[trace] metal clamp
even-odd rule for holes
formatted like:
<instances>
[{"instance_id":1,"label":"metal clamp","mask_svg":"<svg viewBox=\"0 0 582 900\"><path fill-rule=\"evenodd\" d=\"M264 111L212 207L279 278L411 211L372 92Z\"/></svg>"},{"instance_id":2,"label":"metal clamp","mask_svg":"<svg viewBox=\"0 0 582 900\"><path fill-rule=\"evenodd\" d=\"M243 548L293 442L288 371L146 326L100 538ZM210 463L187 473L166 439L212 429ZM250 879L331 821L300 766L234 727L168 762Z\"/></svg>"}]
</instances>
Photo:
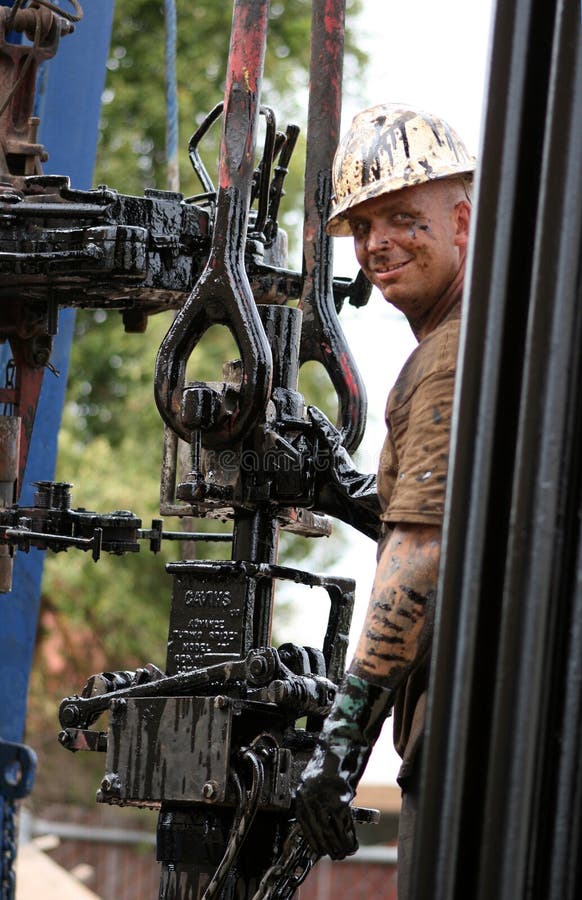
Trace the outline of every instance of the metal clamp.
<instances>
[{"instance_id":1,"label":"metal clamp","mask_svg":"<svg viewBox=\"0 0 582 900\"><path fill-rule=\"evenodd\" d=\"M13 801L27 796L31 791L34 783L37 761L36 755L32 749L22 744L4 741L0 738L0 796L6 800Z\"/></svg>"}]
</instances>

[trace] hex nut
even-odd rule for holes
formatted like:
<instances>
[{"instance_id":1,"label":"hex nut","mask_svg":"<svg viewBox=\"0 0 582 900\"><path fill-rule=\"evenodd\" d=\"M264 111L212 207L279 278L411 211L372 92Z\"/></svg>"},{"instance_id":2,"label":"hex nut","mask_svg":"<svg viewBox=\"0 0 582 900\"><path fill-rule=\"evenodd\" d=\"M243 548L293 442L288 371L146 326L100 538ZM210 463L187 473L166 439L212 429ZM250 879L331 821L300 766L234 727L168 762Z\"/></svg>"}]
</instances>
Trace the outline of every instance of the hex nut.
<instances>
[{"instance_id":1,"label":"hex nut","mask_svg":"<svg viewBox=\"0 0 582 900\"><path fill-rule=\"evenodd\" d=\"M58 741L62 746L67 747L72 743L72 738L69 732L62 730L58 736Z\"/></svg>"},{"instance_id":2,"label":"hex nut","mask_svg":"<svg viewBox=\"0 0 582 900\"><path fill-rule=\"evenodd\" d=\"M194 383L185 388L183 393L181 414L182 422L187 428L209 428L215 424L220 410L221 402L221 395L215 390L205 385Z\"/></svg>"},{"instance_id":3,"label":"hex nut","mask_svg":"<svg viewBox=\"0 0 582 900\"><path fill-rule=\"evenodd\" d=\"M256 656L250 661L249 666L249 674L254 678L258 678L265 674L267 668L267 664L265 659L261 656Z\"/></svg>"},{"instance_id":4,"label":"hex nut","mask_svg":"<svg viewBox=\"0 0 582 900\"><path fill-rule=\"evenodd\" d=\"M215 800L218 792L218 784L213 780L205 783L202 788L201 795L204 800L211 801Z\"/></svg>"},{"instance_id":5,"label":"hex nut","mask_svg":"<svg viewBox=\"0 0 582 900\"><path fill-rule=\"evenodd\" d=\"M117 773L107 773L102 780L100 787L100 790L105 797L107 795L112 796L119 796L121 792L121 784L119 776Z\"/></svg>"}]
</instances>

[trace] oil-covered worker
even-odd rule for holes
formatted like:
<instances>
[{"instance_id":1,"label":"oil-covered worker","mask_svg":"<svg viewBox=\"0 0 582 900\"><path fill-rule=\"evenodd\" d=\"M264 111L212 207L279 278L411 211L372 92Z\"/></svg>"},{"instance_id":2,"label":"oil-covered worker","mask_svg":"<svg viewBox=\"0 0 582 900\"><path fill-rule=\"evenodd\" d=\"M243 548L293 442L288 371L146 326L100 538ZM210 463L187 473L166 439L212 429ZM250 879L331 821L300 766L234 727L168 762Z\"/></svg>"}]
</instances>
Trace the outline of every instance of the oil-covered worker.
<instances>
[{"instance_id":1,"label":"oil-covered worker","mask_svg":"<svg viewBox=\"0 0 582 900\"><path fill-rule=\"evenodd\" d=\"M404 793L399 836L399 899L408 900L409 861L417 798L430 647L432 637L449 449L450 428L470 215L470 186L475 162L450 125L436 117L392 104L373 107L359 114L337 150L333 168L334 204L327 228L330 235L353 235L357 259L365 275L389 302L405 315L418 342L389 395L386 410L387 433L380 457L377 480L381 525L376 574L359 643L297 793L297 817L309 842L319 854L341 858L358 848L349 806L384 721L394 708L394 743L403 760L398 779Z\"/></svg>"}]
</instances>

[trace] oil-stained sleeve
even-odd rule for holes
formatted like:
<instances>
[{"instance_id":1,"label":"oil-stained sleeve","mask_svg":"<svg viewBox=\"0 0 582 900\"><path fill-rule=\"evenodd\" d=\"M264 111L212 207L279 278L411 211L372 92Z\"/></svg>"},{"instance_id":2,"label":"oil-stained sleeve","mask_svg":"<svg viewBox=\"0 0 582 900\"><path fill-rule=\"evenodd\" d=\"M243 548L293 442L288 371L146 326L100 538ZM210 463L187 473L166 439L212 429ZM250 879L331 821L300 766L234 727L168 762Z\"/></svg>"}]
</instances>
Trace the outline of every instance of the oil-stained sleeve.
<instances>
[{"instance_id":1,"label":"oil-stained sleeve","mask_svg":"<svg viewBox=\"0 0 582 900\"><path fill-rule=\"evenodd\" d=\"M448 463L454 383L454 370L434 374L420 383L410 398L405 410L393 409L390 418L390 440L393 445L396 462L393 487L387 508L382 515L383 522L394 523L441 524L443 519Z\"/></svg>"},{"instance_id":2,"label":"oil-stained sleeve","mask_svg":"<svg viewBox=\"0 0 582 900\"><path fill-rule=\"evenodd\" d=\"M388 398L385 416L387 431L379 462L377 483L383 522L393 525L398 523L440 525L443 520L450 440L451 422L460 327L460 304L446 319L418 345L406 362Z\"/></svg>"}]
</instances>

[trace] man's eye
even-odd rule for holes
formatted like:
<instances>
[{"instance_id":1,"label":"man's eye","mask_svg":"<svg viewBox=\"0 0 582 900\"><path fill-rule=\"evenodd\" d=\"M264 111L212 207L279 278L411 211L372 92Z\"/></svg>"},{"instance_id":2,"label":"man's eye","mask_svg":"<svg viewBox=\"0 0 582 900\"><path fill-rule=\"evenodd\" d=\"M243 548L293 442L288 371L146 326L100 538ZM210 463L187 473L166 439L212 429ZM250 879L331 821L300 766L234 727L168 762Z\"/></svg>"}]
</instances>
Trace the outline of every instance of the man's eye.
<instances>
[{"instance_id":1,"label":"man's eye","mask_svg":"<svg viewBox=\"0 0 582 900\"><path fill-rule=\"evenodd\" d=\"M359 237L364 237L367 233L369 229L368 228L367 224L362 222L352 224L352 229L354 236Z\"/></svg>"},{"instance_id":2,"label":"man's eye","mask_svg":"<svg viewBox=\"0 0 582 900\"><path fill-rule=\"evenodd\" d=\"M413 217L412 215L406 212L399 212L394 214L393 219L396 223L407 223L411 221Z\"/></svg>"}]
</instances>

